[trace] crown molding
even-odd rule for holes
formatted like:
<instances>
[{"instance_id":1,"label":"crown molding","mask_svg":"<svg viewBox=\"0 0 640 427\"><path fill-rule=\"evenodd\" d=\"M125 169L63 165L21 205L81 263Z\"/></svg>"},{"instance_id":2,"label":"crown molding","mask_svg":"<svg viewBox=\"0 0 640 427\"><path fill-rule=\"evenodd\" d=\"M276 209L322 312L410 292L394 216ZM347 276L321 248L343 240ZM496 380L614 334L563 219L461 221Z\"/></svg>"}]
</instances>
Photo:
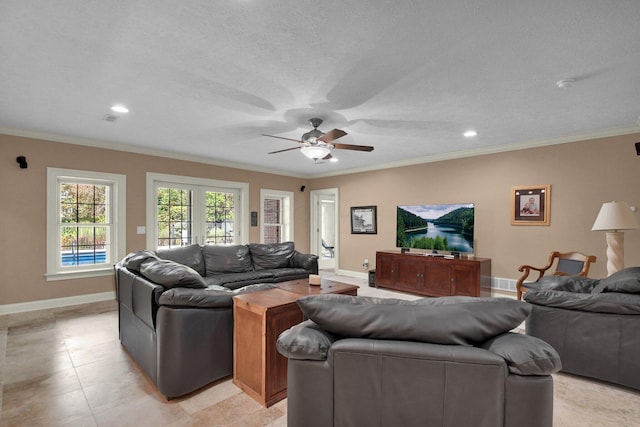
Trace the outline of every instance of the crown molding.
<instances>
[{"instance_id":1,"label":"crown molding","mask_svg":"<svg viewBox=\"0 0 640 427\"><path fill-rule=\"evenodd\" d=\"M494 146L439 154L435 155L415 158L409 160L393 162L320 174L296 174L274 169L262 168L247 164L227 161L165 150L158 150L125 144L53 134L10 128L0 127L0 133L16 136L107 149L200 163L218 166L303 179L313 179L359 173L457 159L555 145L631 134L640 133L640 118L638 125L621 128L606 129L587 133L515 143Z\"/></svg>"}]
</instances>

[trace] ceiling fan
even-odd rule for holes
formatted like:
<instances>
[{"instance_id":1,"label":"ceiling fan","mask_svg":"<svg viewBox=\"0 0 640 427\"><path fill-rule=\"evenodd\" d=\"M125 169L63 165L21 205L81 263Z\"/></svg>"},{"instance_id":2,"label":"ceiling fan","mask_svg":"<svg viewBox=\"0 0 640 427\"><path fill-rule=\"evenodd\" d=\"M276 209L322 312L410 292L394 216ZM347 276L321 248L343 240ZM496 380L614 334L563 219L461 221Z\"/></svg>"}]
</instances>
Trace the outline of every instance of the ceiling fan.
<instances>
[{"instance_id":1,"label":"ceiling fan","mask_svg":"<svg viewBox=\"0 0 640 427\"><path fill-rule=\"evenodd\" d=\"M327 160L333 157L331 153L333 149L342 149L371 152L375 148L370 146L347 144L338 143L334 141L348 134L340 129L334 129L326 133L316 129L321 125L324 120L317 118L311 118L309 121L314 129L302 135L300 140L264 134L261 135L275 138L298 142L299 146L288 148L267 153L272 154L293 150L300 149L303 155L317 162L319 160Z\"/></svg>"}]
</instances>

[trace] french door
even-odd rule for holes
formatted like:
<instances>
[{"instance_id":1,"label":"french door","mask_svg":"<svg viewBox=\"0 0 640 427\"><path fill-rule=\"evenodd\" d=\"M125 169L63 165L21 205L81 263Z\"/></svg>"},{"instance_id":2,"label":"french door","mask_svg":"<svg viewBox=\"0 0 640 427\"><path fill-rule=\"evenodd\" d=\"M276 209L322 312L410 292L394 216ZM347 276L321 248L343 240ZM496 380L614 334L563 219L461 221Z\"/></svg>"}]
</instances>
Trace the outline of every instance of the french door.
<instances>
[{"instance_id":1,"label":"french door","mask_svg":"<svg viewBox=\"0 0 640 427\"><path fill-rule=\"evenodd\" d=\"M152 213L149 223L148 246L152 248L182 246L193 244L205 244L226 245L243 243L243 214L242 210L244 194L243 189L233 185L211 185L215 184L234 184L215 181L163 176L155 176L148 185L148 189L152 194L152 201L148 201L147 211Z\"/></svg>"}]
</instances>

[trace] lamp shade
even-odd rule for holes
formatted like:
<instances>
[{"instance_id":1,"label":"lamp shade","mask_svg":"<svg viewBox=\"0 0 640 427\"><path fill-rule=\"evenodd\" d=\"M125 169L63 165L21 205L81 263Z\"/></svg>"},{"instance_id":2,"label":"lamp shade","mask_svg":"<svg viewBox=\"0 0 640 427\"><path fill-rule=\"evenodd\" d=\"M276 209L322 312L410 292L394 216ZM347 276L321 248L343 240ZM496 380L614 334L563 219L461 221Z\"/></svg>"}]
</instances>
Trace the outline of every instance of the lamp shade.
<instances>
[{"instance_id":1,"label":"lamp shade","mask_svg":"<svg viewBox=\"0 0 640 427\"><path fill-rule=\"evenodd\" d=\"M303 155L310 159L315 160L321 159L331 153L331 149L326 146L312 145L304 146L300 149Z\"/></svg>"},{"instance_id":2,"label":"lamp shade","mask_svg":"<svg viewBox=\"0 0 640 427\"><path fill-rule=\"evenodd\" d=\"M626 202L608 202L603 204L599 213L592 227L592 231L601 230L615 230L636 229L640 228L640 225L637 219Z\"/></svg>"}]
</instances>

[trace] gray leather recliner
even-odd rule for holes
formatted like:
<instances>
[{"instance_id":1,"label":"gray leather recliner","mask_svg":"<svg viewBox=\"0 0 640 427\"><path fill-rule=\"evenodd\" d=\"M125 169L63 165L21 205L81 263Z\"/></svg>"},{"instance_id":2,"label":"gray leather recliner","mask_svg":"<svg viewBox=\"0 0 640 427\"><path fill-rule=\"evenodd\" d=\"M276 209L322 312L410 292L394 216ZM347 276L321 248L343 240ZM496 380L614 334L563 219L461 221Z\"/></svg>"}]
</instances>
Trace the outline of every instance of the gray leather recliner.
<instances>
[{"instance_id":1,"label":"gray leather recliner","mask_svg":"<svg viewBox=\"0 0 640 427\"><path fill-rule=\"evenodd\" d=\"M490 324L509 314L494 305L494 299L441 298L400 303L394 308L374 298L373 307L358 307L358 300L367 297L321 296L331 302L352 298L355 305L336 310L328 306L322 307L315 313L303 305L316 296L302 298L299 302L304 314L326 326L332 317L336 323L328 326L332 333L311 319L283 332L278 341L278 351L288 358L288 427L366 426L379 427L443 426L458 427L520 427L551 426L553 415L553 380L550 374L560 369L559 356L549 345L535 338L509 332L501 332L490 338L484 338L507 325ZM512 317L514 323L525 318L530 307L518 301L506 303L500 301L500 305L509 305L523 311L525 317ZM472 316L468 316L458 308L446 305L459 303L471 306ZM328 311L323 318L316 318L319 311ZM419 331L401 333L417 327ZM474 335L481 341L472 344ZM430 335L435 342L425 342ZM467 329L459 335L458 328ZM350 338L344 335L364 335ZM396 334L399 339L389 339Z\"/></svg>"}]
</instances>

